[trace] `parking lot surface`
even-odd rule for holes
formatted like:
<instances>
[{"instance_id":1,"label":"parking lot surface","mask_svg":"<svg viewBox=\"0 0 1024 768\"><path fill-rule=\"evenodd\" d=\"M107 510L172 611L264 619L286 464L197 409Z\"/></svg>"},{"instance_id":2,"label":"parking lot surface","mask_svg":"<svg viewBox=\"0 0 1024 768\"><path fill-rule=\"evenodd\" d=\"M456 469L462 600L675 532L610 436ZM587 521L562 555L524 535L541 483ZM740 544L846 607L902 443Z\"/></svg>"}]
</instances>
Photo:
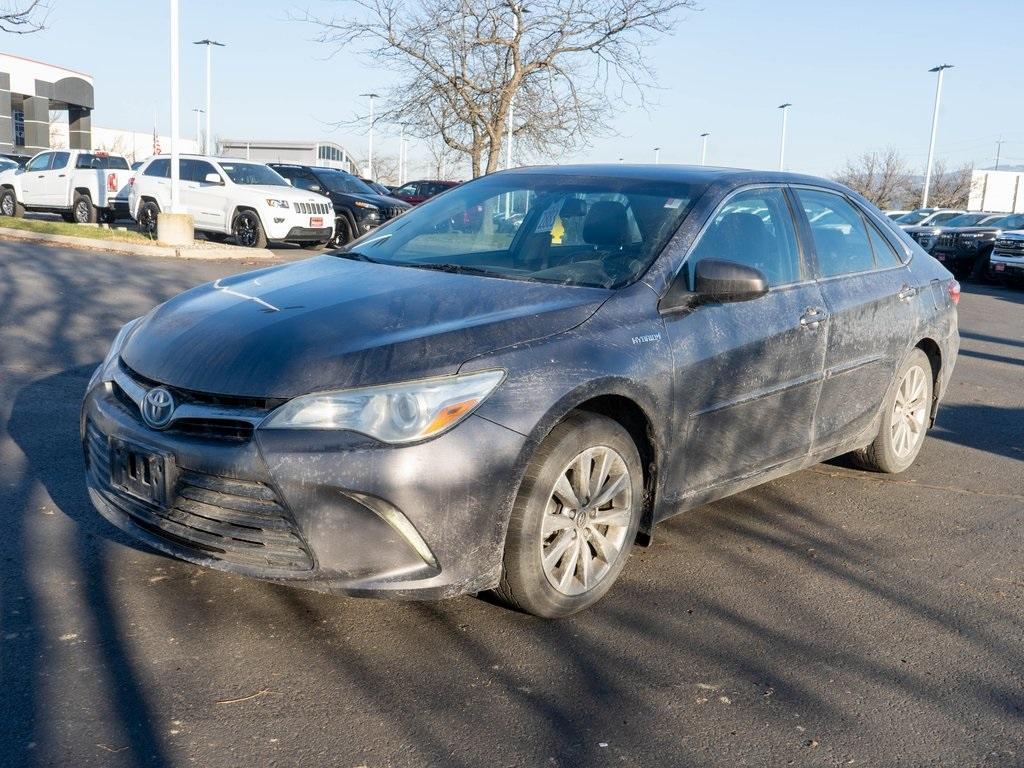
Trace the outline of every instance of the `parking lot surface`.
<instances>
[{"instance_id":1,"label":"parking lot surface","mask_svg":"<svg viewBox=\"0 0 1024 768\"><path fill-rule=\"evenodd\" d=\"M248 269L244 264L135 259L13 243L0 246L0 765L151 766L529 766L1024 765L1024 291L967 285L960 306L962 350L951 390L915 467L900 476L873 475L826 463L660 524L652 548L636 551L614 589L590 611L562 622L540 621L473 596L440 603L377 602L326 596L257 582L180 563L138 546L103 521L87 502L78 439L78 407L87 381L120 324L197 282Z\"/></svg>"}]
</instances>

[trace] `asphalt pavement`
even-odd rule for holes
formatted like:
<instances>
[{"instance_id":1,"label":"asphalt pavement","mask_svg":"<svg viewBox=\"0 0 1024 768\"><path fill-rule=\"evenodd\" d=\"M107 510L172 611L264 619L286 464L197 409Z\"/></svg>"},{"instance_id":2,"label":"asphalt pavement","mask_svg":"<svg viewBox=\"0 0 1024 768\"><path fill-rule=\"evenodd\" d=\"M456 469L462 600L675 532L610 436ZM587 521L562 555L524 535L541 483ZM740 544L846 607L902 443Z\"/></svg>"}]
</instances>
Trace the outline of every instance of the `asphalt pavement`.
<instances>
[{"instance_id":1,"label":"asphalt pavement","mask_svg":"<svg viewBox=\"0 0 1024 768\"><path fill-rule=\"evenodd\" d=\"M1024 749L1024 290L966 285L960 307L963 346L949 396L915 466L900 477L869 474L827 463L676 517L657 527L653 547L636 551L610 595L589 611L566 621L542 621L472 596L439 603L387 602L331 597L262 583L181 563L138 546L102 520L86 500L78 438L78 407L87 381L120 324L198 282L264 265L129 258L18 243L0 244L0 765L18 766L817 766L1023 766Z\"/></svg>"}]
</instances>

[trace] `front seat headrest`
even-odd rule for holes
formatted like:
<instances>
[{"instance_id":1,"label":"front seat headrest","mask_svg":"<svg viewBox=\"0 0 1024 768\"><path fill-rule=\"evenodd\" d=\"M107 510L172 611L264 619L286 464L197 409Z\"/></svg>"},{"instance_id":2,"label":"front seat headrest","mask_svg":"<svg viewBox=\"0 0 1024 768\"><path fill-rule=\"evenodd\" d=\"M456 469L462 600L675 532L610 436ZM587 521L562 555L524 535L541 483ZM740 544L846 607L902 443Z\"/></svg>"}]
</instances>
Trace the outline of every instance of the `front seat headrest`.
<instances>
[{"instance_id":1,"label":"front seat headrest","mask_svg":"<svg viewBox=\"0 0 1024 768\"><path fill-rule=\"evenodd\" d=\"M613 201L599 201L592 203L585 219L582 234L583 240L587 243L592 245L610 247L621 247L630 241L628 220L626 207L621 202Z\"/></svg>"}]
</instances>

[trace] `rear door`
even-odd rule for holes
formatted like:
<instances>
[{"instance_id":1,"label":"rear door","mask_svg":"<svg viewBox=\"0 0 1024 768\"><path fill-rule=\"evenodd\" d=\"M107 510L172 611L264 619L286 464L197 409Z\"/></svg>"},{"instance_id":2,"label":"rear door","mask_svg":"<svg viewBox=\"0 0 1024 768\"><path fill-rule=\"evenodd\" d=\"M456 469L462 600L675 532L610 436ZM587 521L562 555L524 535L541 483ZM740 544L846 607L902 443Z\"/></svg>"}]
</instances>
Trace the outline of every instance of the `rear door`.
<instances>
[{"instance_id":1,"label":"rear door","mask_svg":"<svg viewBox=\"0 0 1024 768\"><path fill-rule=\"evenodd\" d=\"M869 427L907 349L916 321L917 289L910 284L909 273L890 243L850 199L834 191L808 187L793 188L805 217L804 222L814 251L821 292L830 319L821 396L814 422L814 450L823 450L854 438Z\"/></svg>"},{"instance_id":2,"label":"rear door","mask_svg":"<svg viewBox=\"0 0 1024 768\"><path fill-rule=\"evenodd\" d=\"M680 426L667 477L674 491L690 496L809 453L812 421L820 389L827 327L818 286L803 257L789 200L782 186L746 188L727 199L708 222L681 267L692 291L694 266L703 258L723 259L756 267L768 277L769 293L751 301L708 304L664 317L676 372L674 386L675 423Z\"/></svg>"}]
</instances>

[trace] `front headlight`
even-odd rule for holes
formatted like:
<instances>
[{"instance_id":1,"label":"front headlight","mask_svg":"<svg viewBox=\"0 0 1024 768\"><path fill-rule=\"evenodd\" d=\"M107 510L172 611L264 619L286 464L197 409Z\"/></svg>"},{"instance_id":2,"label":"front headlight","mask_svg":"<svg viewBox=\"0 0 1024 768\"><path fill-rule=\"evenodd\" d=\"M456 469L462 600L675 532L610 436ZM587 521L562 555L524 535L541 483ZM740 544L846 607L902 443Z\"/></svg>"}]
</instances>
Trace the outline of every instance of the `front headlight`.
<instances>
[{"instance_id":1,"label":"front headlight","mask_svg":"<svg viewBox=\"0 0 1024 768\"><path fill-rule=\"evenodd\" d=\"M120 352L130 334L135 327L143 318L138 317L125 324L117 333L103 361L94 372L86 389L90 391L101 378L106 380L111 377L113 366L117 361Z\"/></svg>"},{"instance_id":2,"label":"front headlight","mask_svg":"<svg viewBox=\"0 0 1024 768\"><path fill-rule=\"evenodd\" d=\"M346 430L364 434L386 443L397 444L412 442L436 436L450 429L463 420L485 400L504 378L504 371L493 370L476 373L441 377L400 384L376 386L301 396L286 403L275 411L260 425L263 429L305 429Z\"/></svg>"},{"instance_id":3,"label":"front headlight","mask_svg":"<svg viewBox=\"0 0 1024 768\"><path fill-rule=\"evenodd\" d=\"M272 208L281 208L286 209L290 208L290 204L287 200L271 199L266 199L267 205Z\"/></svg>"},{"instance_id":4,"label":"front headlight","mask_svg":"<svg viewBox=\"0 0 1024 768\"><path fill-rule=\"evenodd\" d=\"M379 211L378 206L362 201L357 200L353 202L355 206L364 209L376 212Z\"/></svg>"}]
</instances>

